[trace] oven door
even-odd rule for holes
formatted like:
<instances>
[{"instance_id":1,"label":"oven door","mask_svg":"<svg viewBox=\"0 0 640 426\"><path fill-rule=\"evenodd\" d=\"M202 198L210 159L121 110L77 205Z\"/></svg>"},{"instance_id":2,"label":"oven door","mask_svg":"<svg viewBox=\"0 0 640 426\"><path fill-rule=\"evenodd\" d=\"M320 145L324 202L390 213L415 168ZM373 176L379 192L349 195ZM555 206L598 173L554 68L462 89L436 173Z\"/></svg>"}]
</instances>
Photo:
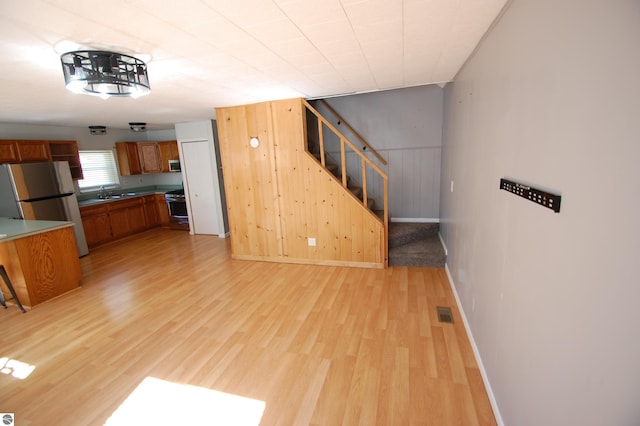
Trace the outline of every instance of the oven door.
<instances>
[{"instance_id":1,"label":"oven door","mask_svg":"<svg viewBox=\"0 0 640 426\"><path fill-rule=\"evenodd\" d=\"M166 197L167 205L168 205L169 213L171 217L182 218L187 218L188 216L186 205L186 202L184 198L172 197Z\"/></svg>"},{"instance_id":2,"label":"oven door","mask_svg":"<svg viewBox=\"0 0 640 426\"><path fill-rule=\"evenodd\" d=\"M186 201L184 197L178 197L167 195L165 196L169 212L169 225L170 229L185 230L189 231L189 226L188 215L186 205Z\"/></svg>"}]
</instances>

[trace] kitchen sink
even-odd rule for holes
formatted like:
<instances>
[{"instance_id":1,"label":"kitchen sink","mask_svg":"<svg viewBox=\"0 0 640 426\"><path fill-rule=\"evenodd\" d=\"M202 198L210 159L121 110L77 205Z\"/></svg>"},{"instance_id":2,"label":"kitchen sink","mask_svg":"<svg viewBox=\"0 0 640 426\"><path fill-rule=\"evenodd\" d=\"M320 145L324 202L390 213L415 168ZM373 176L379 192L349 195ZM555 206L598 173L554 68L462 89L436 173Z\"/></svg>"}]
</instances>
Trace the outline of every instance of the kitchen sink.
<instances>
[{"instance_id":1,"label":"kitchen sink","mask_svg":"<svg viewBox=\"0 0 640 426\"><path fill-rule=\"evenodd\" d=\"M135 196L137 195L137 193L131 192L130 193L114 194L109 194L99 195L96 197L100 200L106 200L117 199Z\"/></svg>"}]
</instances>

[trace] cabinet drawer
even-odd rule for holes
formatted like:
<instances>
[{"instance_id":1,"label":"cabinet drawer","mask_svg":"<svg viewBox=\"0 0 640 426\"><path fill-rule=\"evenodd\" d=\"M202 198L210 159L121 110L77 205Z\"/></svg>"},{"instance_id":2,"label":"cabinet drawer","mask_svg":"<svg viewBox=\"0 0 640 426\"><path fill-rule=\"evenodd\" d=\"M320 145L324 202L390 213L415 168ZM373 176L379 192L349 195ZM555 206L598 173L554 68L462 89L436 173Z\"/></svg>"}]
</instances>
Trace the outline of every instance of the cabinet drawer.
<instances>
[{"instance_id":1,"label":"cabinet drawer","mask_svg":"<svg viewBox=\"0 0 640 426\"><path fill-rule=\"evenodd\" d=\"M138 206L142 203L142 197L136 197L134 198L126 199L122 200L112 201L107 204L106 205L110 211L133 207Z\"/></svg>"},{"instance_id":2,"label":"cabinet drawer","mask_svg":"<svg viewBox=\"0 0 640 426\"><path fill-rule=\"evenodd\" d=\"M94 205L84 206L80 207L80 212L82 217L98 214L103 214L108 212L108 208L106 204L96 204L98 205Z\"/></svg>"}]
</instances>

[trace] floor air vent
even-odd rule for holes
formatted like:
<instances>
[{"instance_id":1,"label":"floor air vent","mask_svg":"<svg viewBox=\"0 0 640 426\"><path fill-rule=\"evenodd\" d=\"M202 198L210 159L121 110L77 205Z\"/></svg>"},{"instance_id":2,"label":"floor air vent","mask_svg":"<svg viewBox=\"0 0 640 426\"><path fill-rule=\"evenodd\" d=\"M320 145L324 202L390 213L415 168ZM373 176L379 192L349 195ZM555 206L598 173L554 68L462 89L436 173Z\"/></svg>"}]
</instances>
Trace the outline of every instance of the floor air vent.
<instances>
[{"instance_id":1,"label":"floor air vent","mask_svg":"<svg viewBox=\"0 0 640 426\"><path fill-rule=\"evenodd\" d=\"M441 307L439 306L435 308L437 309L438 321L444 323L453 323L453 317L452 312L450 307Z\"/></svg>"}]
</instances>

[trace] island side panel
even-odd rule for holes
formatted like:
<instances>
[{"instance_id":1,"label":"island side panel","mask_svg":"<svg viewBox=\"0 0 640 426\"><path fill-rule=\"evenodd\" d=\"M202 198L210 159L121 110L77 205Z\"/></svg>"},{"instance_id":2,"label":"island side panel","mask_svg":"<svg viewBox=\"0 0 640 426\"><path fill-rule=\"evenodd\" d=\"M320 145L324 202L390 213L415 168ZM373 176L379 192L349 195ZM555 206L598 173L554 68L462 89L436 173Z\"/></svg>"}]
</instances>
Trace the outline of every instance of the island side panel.
<instances>
[{"instance_id":1,"label":"island side panel","mask_svg":"<svg viewBox=\"0 0 640 426\"><path fill-rule=\"evenodd\" d=\"M30 306L34 306L45 301L63 294L79 287L82 274L72 228L69 227L22 238L15 241L16 250L21 263L22 271L29 295Z\"/></svg>"},{"instance_id":2,"label":"island side panel","mask_svg":"<svg viewBox=\"0 0 640 426\"><path fill-rule=\"evenodd\" d=\"M16 250L15 241L9 241L7 242L0 243L0 263L4 266L12 285L22 305L28 307L32 306L22 270L20 259ZM1 290L5 296L5 299L10 300L11 295L3 280L0 279L0 284Z\"/></svg>"}]
</instances>

